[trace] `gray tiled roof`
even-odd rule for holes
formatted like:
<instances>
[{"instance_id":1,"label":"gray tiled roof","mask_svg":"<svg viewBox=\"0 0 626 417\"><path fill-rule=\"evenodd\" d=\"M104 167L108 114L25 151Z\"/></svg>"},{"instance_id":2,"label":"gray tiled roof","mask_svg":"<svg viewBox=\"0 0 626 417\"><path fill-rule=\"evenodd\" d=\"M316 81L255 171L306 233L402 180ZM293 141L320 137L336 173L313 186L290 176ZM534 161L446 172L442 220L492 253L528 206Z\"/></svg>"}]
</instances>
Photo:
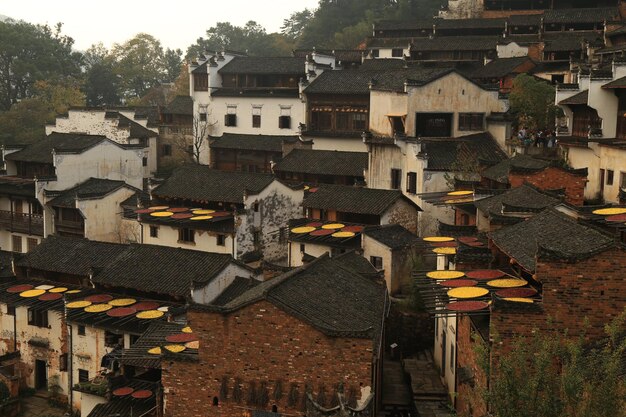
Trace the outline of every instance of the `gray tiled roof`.
<instances>
[{"instance_id":1,"label":"gray tiled roof","mask_svg":"<svg viewBox=\"0 0 626 417\"><path fill-rule=\"evenodd\" d=\"M93 278L94 283L115 287L129 288L148 293L153 293L186 297L190 297L192 285L196 282L200 287L209 282L234 261L230 254L221 254L144 244L136 245L128 245L126 249Z\"/></svg>"},{"instance_id":2,"label":"gray tiled roof","mask_svg":"<svg viewBox=\"0 0 626 417\"><path fill-rule=\"evenodd\" d=\"M94 178L90 178L84 182L70 189L63 191L54 198L46 204L49 205L59 207L75 207L75 201L78 199L94 199L101 198L125 186L131 188L123 181L118 181Z\"/></svg>"},{"instance_id":3,"label":"gray tiled roof","mask_svg":"<svg viewBox=\"0 0 626 417\"><path fill-rule=\"evenodd\" d=\"M52 155L53 149L60 152L69 153L81 153L103 141L107 140L106 136L98 135L90 135L75 133L63 133L53 132L48 136L33 143L21 150L10 154L6 156L7 160L50 164L54 163Z\"/></svg>"},{"instance_id":4,"label":"gray tiled roof","mask_svg":"<svg viewBox=\"0 0 626 417\"><path fill-rule=\"evenodd\" d=\"M220 293L220 295L214 300L210 303L218 306L222 306L227 304L247 291L251 288L259 284L260 281L253 279L240 277L236 277L234 281Z\"/></svg>"},{"instance_id":5,"label":"gray tiled roof","mask_svg":"<svg viewBox=\"0 0 626 417\"><path fill-rule=\"evenodd\" d=\"M352 152L302 149L294 149L279 162L274 167L275 172L293 172L323 175L338 175L364 177L364 171L368 166L368 153L364 152Z\"/></svg>"},{"instance_id":6,"label":"gray tiled roof","mask_svg":"<svg viewBox=\"0 0 626 417\"><path fill-rule=\"evenodd\" d=\"M299 74L304 75L305 71L305 64L304 59L298 57L236 57L218 71L220 74L278 74L295 75Z\"/></svg>"},{"instance_id":7,"label":"gray tiled roof","mask_svg":"<svg viewBox=\"0 0 626 417\"><path fill-rule=\"evenodd\" d=\"M102 268L126 250L126 245L92 241L86 239L65 237L52 235L45 239L37 246L25 255L17 262L18 266L73 275L88 276L92 268Z\"/></svg>"},{"instance_id":8,"label":"gray tiled roof","mask_svg":"<svg viewBox=\"0 0 626 417\"><path fill-rule=\"evenodd\" d=\"M524 184L500 194L487 198L479 200L473 204L486 215L501 215L504 207L508 212L513 208L520 212L534 212L539 211L556 204L560 202L558 198L551 196L532 186Z\"/></svg>"},{"instance_id":9,"label":"gray tiled roof","mask_svg":"<svg viewBox=\"0 0 626 417\"><path fill-rule=\"evenodd\" d=\"M497 78L504 77L515 72L516 69L521 65L527 62L531 61L529 57L525 56L524 57L498 58L491 61L482 67L477 68L475 72L472 75L476 78Z\"/></svg>"},{"instance_id":10,"label":"gray tiled roof","mask_svg":"<svg viewBox=\"0 0 626 417\"><path fill-rule=\"evenodd\" d=\"M307 195L302 204L306 208L310 208L333 209L341 212L350 213L381 215L395 203L400 200L403 200L414 206L417 211L421 209L409 199L404 196L400 190L377 189L340 185L320 184L316 191Z\"/></svg>"},{"instance_id":11,"label":"gray tiled roof","mask_svg":"<svg viewBox=\"0 0 626 417\"><path fill-rule=\"evenodd\" d=\"M557 104L566 105L587 105L588 103L588 95L589 91L588 90L584 90L584 91L578 93L572 96L562 100Z\"/></svg>"},{"instance_id":12,"label":"gray tiled roof","mask_svg":"<svg viewBox=\"0 0 626 417\"><path fill-rule=\"evenodd\" d=\"M626 76L619 78L612 81L608 83L603 85L602 88L608 88L606 89L615 88L626 88Z\"/></svg>"},{"instance_id":13,"label":"gray tiled roof","mask_svg":"<svg viewBox=\"0 0 626 417\"><path fill-rule=\"evenodd\" d=\"M523 268L529 271L534 271L536 266L536 257L539 250L548 251L558 257L568 259L583 259L591 256L614 245L614 240L592 228L578 223L568 216L553 209L549 208L525 221L496 231L489 235L495 245L506 254L517 261Z\"/></svg>"},{"instance_id":14,"label":"gray tiled roof","mask_svg":"<svg viewBox=\"0 0 626 417\"><path fill-rule=\"evenodd\" d=\"M509 22L509 26L538 26L541 22L542 14L534 14L530 15L512 15L508 17Z\"/></svg>"},{"instance_id":15,"label":"gray tiled roof","mask_svg":"<svg viewBox=\"0 0 626 417\"><path fill-rule=\"evenodd\" d=\"M220 137L213 138L210 143L210 148L225 149L250 150L276 152L282 153L282 147L284 142L293 143L299 140L299 136L289 136L242 134L225 133Z\"/></svg>"},{"instance_id":16,"label":"gray tiled roof","mask_svg":"<svg viewBox=\"0 0 626 417\"><path fill-rule=\"evenodd\" d=\"M243 203L244 191L247 190L253 193L258 193L270 184L274 179L272 174L240 172L228 172L216 170L203 165L189 164L176 169L170 177L152 192L156 196L189 200L200 202L216 202Z\"/></svg>"},{"instance_id":17,"label":"gray tiled roof","mask_svg":"<svg viewBox=\"0 0 626 417\"><path fill-rule=\"evenodd\" d=\"M392 224L390 225L372 226L366 228L363 232L363 234L383 244L391 249L396 249L405 248L422 241L414 234L410 232L402 226L397 224Z\"/></svg>"},{"instance_id":18,"label":"gray tiled roof","mask_svg":"<svg viewBox=\"0 0 626 417\"><path fill-rule=\"evenodd\" d=\"M193 101L192 97L188 96L178 95L162 110L162 113L168 114L187 115L193 115Z\"/></svg>"},{"instance_id":19,"label":"gray tiled roof","mask_svg":"<svg viewBox=\"0 0 626 417\"><path fill-rule=\"evenodd\" d=\"M208 282L235 260L228 254L219 254L153 245L119 244L92 241L80 238L52 236L45 239L30 252L24 255L17 265L22 267L85 277L96 271L93 282L105 285L133 289L140 291L185 297L189 296L193 283L203 284Z\"/></svg>"},{"instance_id":20,"label":"gray tiled roof","mask_svg":"<svg viewBox=\"0 0 626 417\"><path fill-rule=\"evenodd\" d=\"M506 19L504 18L469 18L467 19L433 19L438 29L500 29L504 30Z\"/></svg>"},{"instance_id":21,"label":"gray tiled roof","mask_svg":"<svg viewBox=\"0 0 626 417\"><path fill-rule=\"evenodd\" d=\"M433 139L421 139L422 143L422 152L426 153L428 160L428 170L433 170L446 171L454 169L456 161L458 161L461 153L468 152L478 158L478 160L489 165L495 164L507 158L494 139L488 132L471 135L455 138Z\"/></svg>"},{"instance_id":22,"label":"gray tiled roof","mask_svg":"<svg viewBox=\"0 0 626 417\"><path fill-rule=\"evenodd\" d=\"M304 91L307 94L313 93L338 94L359 94L364 95L369 94L369 87L371 81L373 90L381 90L402 91L404 88L404 83L409 80L416 85L422 85L434 80L452 71L450 68L435 68L413 67L411 68L385 68L377 70L362 69L351 71L326 71L314 80Z\"/></svg>"},{"instance_id":23,"label":"gray tiled roof","mask_svg":"<svg viewBox=\"0 0 626 417\"><path fill-rule=\"evenodd\" d=\"M619 10L615 7L596 7L592 8L582 8L560 9L549 9L544 12L544 24L557 23L601 23L605 21L611 22L620 20Z\"/></svg>"},{"instance_id":24,"label":"gray tiled roof","mask_svg":"<svg viewBox=\"0 0 626 417\"><path fill-rule=\"evenodd\" d=\"M544 41L544 52L576 51L582 50L584 44L588 42L593 45L604 45L602 37L596 33L586 33L582 34L578 32L560 32L556 33L547 33L543 35Z\"/></svg>"},{"instance_id":25,"label":"gray tiled roof","mask_svg":"<svg viewBox=\"0 0 626 417\"><path fill-rule=\"evenodd\" d=\"M141 139L146 139L157 136L159 134L149 129L121 114L118 114L118 128L126 129L128 127L130 138Z\"/></svg>"},{"instance_id":26,"label":"gray tiled roof","mask_svg":"<svg viewBox=\"0 0 626 417\"><path fill-rule=\"evenodd\" d=\"M483 177L506 184L509 182L508 177L511 170L524 171L536 171L544 169L552 165L552 161L536 158L528 155L518 154L510 158L505 160L495 165L484 170L482 174Z\"/></svg>"},{"instance_id":27,"label":"gray tiled roof","mask_svg":"<svg viewBox=\"0 0 626 417\"><path fill-rule=\"evenodd\" d=\"M346 335L376 339L380 336L382 319L385 313L387 298L385 287L343 266L340 262L323 255L309 264L262 283L226 304L225 310L232 311L260 300L264 299L279 306L290 314L309 323L326 334L333 336Z\"/></svg>"}]
</instances>

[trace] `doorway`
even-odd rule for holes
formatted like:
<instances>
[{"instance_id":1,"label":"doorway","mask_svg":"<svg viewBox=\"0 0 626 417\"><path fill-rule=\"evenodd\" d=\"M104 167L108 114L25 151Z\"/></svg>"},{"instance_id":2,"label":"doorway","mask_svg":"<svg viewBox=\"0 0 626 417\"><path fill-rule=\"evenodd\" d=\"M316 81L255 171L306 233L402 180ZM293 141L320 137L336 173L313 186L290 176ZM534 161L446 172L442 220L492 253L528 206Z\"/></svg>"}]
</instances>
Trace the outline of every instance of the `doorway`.
<instances>
[{"instance_id":1,"label":"doorway","mask_svg":"<svg viewBox=\"0 0 626 417\"><path fill-rule=\"evenodd\" d=\"M47 377L47 362L43 360L35 360L35 389L39 390L43 389L47 389L48 384Z\"/></svg>"}]
</instances>

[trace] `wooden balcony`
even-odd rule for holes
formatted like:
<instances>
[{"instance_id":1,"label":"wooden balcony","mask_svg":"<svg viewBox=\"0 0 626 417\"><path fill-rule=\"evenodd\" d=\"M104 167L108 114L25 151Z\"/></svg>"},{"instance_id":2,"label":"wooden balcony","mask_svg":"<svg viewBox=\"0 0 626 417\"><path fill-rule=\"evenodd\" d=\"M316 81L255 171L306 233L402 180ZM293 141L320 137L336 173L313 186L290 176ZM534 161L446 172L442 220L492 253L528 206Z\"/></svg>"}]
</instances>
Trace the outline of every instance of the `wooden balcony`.
<instances>
[{"instance_id":1,"label":"wooden balcony","mask_svg":"<svg viewBox=\"0 0 626 417\"><path fill-rule=\"evenodd\" d=\"M19 213L5 210L0 210L0 226L12 232L19 232L34 235L43 236L43 216L40 214Z\"/></svg>"},{"instance_id":2,"label":"wooden balcony","mask_svg":"<svg viewBox=\"0 0 626 417\"><path fill-rule=\"evenodd\" d=\"M55 225L56 233L62 236L69 236L84 237L84 221L79 221L63 220L55 219Z\"/></svg>"}]
</instances>

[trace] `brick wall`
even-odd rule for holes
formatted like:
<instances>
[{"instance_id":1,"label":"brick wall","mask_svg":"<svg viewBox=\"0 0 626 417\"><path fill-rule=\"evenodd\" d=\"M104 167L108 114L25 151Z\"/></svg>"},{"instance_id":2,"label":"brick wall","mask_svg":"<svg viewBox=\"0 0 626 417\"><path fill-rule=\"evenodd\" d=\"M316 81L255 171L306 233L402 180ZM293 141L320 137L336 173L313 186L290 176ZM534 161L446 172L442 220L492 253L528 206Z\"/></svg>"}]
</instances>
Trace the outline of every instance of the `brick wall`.
<instances>
[{"instance_id":1,"label":"brick wall","mask_svg":"<svg viewBox=\"0 0 626 417\"><path fill-rule=\"evenodd\" d=\"M586 177L574 174L563 169L555 167L549 167L539 172L529 173L509 173L509 181L512 189L520 186L526 182L544 190L551 190L564 188L567 202L573 205L579 206L583 205L584 197L584 189L587 181Z\"/></svg>"},{"instance_id":2,"label":"brick wall","mask_svg":"<svg viewBox=\"0 0 626 417\"><path fill-rule=\"evenodd\" d=\"M354 390L360 400L362 390L372 385L372 340L366 339L328 337L304 322L293 317L266 301L260 301L225 316L217 313L193 311L188 312L189 323L199 337L200 345L198 362L175 361L164 359L162 365L162 380L164 391L165 417L221 416L219 417L243 416L246 410L241 407L260 408L264 407L246 404L252 381L258 393L263 383L267 386L269 401L264 409L269 410L276 404L279 413L300 414L306 383L313 391L316 399L321 385L325 387L326 398L330 400L337 384L343 383L345 391ZM289 395L292 384L296 384L299 396L297 405L289 407ZM232 398L236 379L240 379L242 388L242 399L240 404ZM274 393L277 380L282 384L282 398L276 401ZM225 399L220 393L224 377L227 382L228 394ZM220 397L219 406L213 406L213 397Z\"/></svg>"},{"instance_id":3,"label":"brick wall","mask_svg":"<svg viewBox=\"0 0 626 417\"><path fill-rule=\"evenodd\" d=\"M487 378L477 362L474 350L473 332L470 317L462 315L458 317L457 326L457 340L456 344L457 354L457 388L456 407L457 413L461 416L472 416L470 415L482 416L486 415L487 409L485 404L480 395L480 389L486 386Z\"/></svg>"},{"instance_id":4,"label":"brick wall","mask_svg":"<svg viewBox=\"0 0 626 417\"><path fill-rule=\"evenodd\" d=\"M572 337L578 337L582 331L586 332L587 340L592 341L604 337L604 326L624 310L626 297L626 287L623 280L626 275L626 250L615 248L596 255L588 259L575 262L544 260L537 260L536 279L543 284L542 301L542 309L528 309L521 306L514 309L497 308L492 310L490 318L490 335L497 334L500 342L492 345L492 361L497 361L498 357L511 349L513 340L519 336L531 336L536 329L545 332L563 332L567 330ZM471 368L478 377L476 382L484 385L485 381L477 368L469 337L470 329L469 320L461 318L458 325L457 356L458 366ZM484 415L483 410L475 406L481 402L476 394L478 390L472 390L467 386L458 384L459 398L457 406L460 415L469 415L469 404L472 403L474 416Z\"/></svg>"}]
</instances>

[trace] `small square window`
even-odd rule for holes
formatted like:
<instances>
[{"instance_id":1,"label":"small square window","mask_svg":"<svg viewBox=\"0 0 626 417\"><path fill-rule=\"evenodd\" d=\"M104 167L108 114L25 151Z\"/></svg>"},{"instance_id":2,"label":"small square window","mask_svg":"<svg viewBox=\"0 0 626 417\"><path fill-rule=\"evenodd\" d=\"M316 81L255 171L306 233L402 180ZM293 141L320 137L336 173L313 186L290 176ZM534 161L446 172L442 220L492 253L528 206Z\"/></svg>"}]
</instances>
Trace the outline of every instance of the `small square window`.
<instances>
[{"instance_id":1,"label":"small square window","mask_svg":"<svg viewBox=\"0 0 626 417\"><path fill-rule=\"evenodd\" d=\"M403 50L399 48L396 48L392 49L392 57L403 57Z\"/></svg>"},{"instance_id":2,"label":"small square window","mask_svg":"<svg viewBox=\"0 0 626 417\"><path fill-rule=\"evenodd\" d=\"M78 335L83 336L85 336L86 332L85 326L83 325L78 325L77 327L77 331Z\"/></svg>"},{"instance_id":3,"label":"small square window","mask_svg":"<svg viewBox=\"0 0 626 417\"><path fill-rule=\"evenodd\" d=\"M282 129L290 129L291 127L291 116L279 116L279 128Z\"/></svg>"},{"instance_id":4,"label":"small square window","mask_svg":"<svg viewBox=\"0 0 626 417\"><path fill-rule=\"evenodd\" d=\"M29 252L35 248L38 244L38 240L35 238L27 238L27 251Z\"/></svg>"},{"instance_id":5,"label":"small square window","mask_svg":"<svg viewBox=\"0 0 626 417\"><path fill-rule=\"evenodd\" d=\"M412 194L416 194L417 188L417 173L415 172L410 172L408 173L407 174L407 182L406 187L407 187L406 191Z\"/></svg>"},{"instance_id":6,"label":"small square window","mask_svg":"<svg viewBox=\"0 0 626 417\"><path fill-rule=\"evenodd\" d=\"M179 229L179 242L192 243L196 242L195 241L195 231L192 229L186 228L183 228Z\"/></svg>"},{"instance_id":7,"label":"small square window","mask_svg":"<svg viewBox=\"0 0 626 417\"><path fill-rule=\"evenodd\" d=\"M235 114L226 114L225 117L225 126L230 127L236 127L237 125L237 115Z\"/></svg>"},{"instance_id":8,"label":"small square window","mask_svg":"<svg viewBox=\"0 0 626 417\"><path fill-rule=\"evenodd\" d=\"M145 167L148 165L148 159L147 157L143 157L142 160L142 166Z\"/></svg>"},{"instance_id":9,"label":"small square window","mask_svg":"<svg viewBox=\"0 0 626 417\"><path fill-rule=\"evenodd\" d=\"M7 305L7 313L5 314L15 316L15 306L13 305Z\"/></svg>"},{"instance_id":10,"label":"small square window","mask_svg":"<svg viewBox=\"0 0 626 417\"><path fill-rule=\"evenodd\" d=\"M252 118L252 127L255 128L260 128L261 126L261 115L253 115Z\"/></svg>"},{"instance_id":11,"label":"small square window","mask_svg":"<svg viewBox=\"0 0 626 417\"><path fill-rule=\"evenodd\" d=\"M158 238L158 233L159 229L158 226L150 226L149 231L151 239L152 238Z\"/></svg>"},{"instance_id":12,"label":"small square window","mask_svg":"<svg viewBox=\"0 0 626 417\"><path fill-rule=\"evenodd\" d=\"M222 234L218 234L216 237L217 241L217 245L220 246L225 246L226 238L226 236Z\"/></svg>"},{"instance_id":13,"label":"small square window","mask_svg":"<svg viewBox=\"0 0 626 417\"><path fill-rule=\"evenodd\" d=\"M300 244L300 252L304 253L305 251L305 244Z\"/></svg>"},{"instance_id":14,"label":"small square window","mask_svg":"<svg viewBox=\"0 0 626 417\"><path fill-rule=\"evenodd\" d=\"M382 257L374 256L370 256L370 263L378 270L382 270L383 268L383 261Z\"/></svg>"},{"instance_id":15,"label":"small square window","mask_svg":"<svg viewBox=\"0 0 626 417\"><path fill-rule=\"evenodd\" d=\"M40 327L48 327L48 310L32 309L31 307L28 311L28 324L33 326Z\"/></svg>"},{"instance_id":16,"label":"small square window","mask_svg":"<svg viewBox=\"0 0 626 417\"><path fill-rule=\"evenodd\" d=\"M163 157L164 156L171 156L172 154L172 146L169 144L163 144L161 148Z\"/></svg>"},{"instance_id":17,"label":"small square window","mask_svg":"<svg viewBox=\"0 0 626 417\"><path fill-rule=\"evenodd\" d=\"M612 170L607 170L606 183L608 185L613 185L614 177L614 171Z\"/></svg>"},{"instance_id":18,"label":"small square window","mask_svg":"<svg viewBox=\"0 0 626 417\"><path fill-rule=\"evenodd\" d=\"M207 114L205 113L200 113L200 121L202 122L206 122L207 120Z\"/></svg>"},{"instance_id":19,"label":"small square window","mask_svg":"<svg viewBox=\"0 0 626 417\"><path fill-rule=\"evenodd\" d=\"M22 238L21 236L13 235L12 238L12 251L21 253L22 251Z\"/></svg>"},{"instance_id":20,"label":"small square window","mask_svg":"<svg viewBox=\"0 0 626 417\"><path fill-rule=\"evenodd\" d=\"M87 370L82 369L78 369L78 382L88 382L89 380L89 371Z\"/></svg>"},{"instance_id":21,"label":"small square window","mask_svg":"<svg viewBox=\"0 0 626 417\"><path fill-rule=\"evenodd\" d=\"M374 58L378 58L379 56L379 50L377 49L372 49L371 52L372 57Z\"/></svg>"},{"instance_id":22,"label":"small square window","mask_svg":"<svg viewBox=\"0 0 626 417\"><path fill-rule=\"evenodd\" d=\"M391 169L391 188L394 189L400 189L401 185L401 179L402 171L399 169Z\"/></svg>"}]
</instances>

